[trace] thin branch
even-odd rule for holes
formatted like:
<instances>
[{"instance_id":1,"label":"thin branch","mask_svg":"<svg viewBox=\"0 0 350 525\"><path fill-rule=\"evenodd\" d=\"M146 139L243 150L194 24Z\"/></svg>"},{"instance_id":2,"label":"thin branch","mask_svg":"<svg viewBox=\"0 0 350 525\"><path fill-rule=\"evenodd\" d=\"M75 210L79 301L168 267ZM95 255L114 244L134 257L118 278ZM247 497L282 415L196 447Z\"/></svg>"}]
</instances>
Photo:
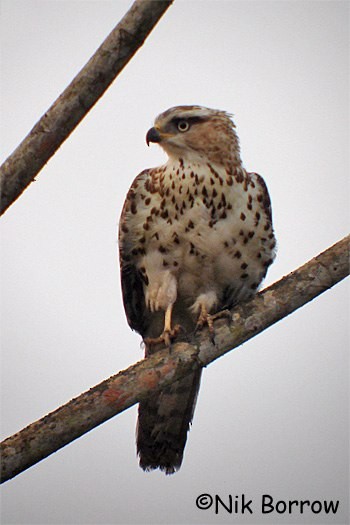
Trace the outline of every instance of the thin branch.
<instances>
[{"instance_id":1,"label":"thin branch","mask_svg":"<svg viewBox=\"0 0 350 525\"><path fill-rule=\"evenodd\" d=\"M13 153L8 158L0 168L1 205L0 212L2 215L33 180L36 175L97 101L141 46L146 38L168 7L172 4L173 0L136 0L130 9L71 83L43 116Z\"/></svg>"},{"instance_id":2,"label":"thin branch","mask_svg":"<svg viewBox=\"0 0 350 525\"><path fill-rule=\"evenodd\" d=\"M349 260L348 256L350 236L348 236L292 273L258 294L251 300L234 309L229 316L215 320L215 345L211 342L206 329L199 333L188 343L180 342L173 345L170 352L165 348L101 383L43 418L3 441L1 445L2 457L2 482L10 479L100 424L162 388L183 377L196 368L204 366L256 335L330 288L349 274Z\"/></svg>"}]
</instances>

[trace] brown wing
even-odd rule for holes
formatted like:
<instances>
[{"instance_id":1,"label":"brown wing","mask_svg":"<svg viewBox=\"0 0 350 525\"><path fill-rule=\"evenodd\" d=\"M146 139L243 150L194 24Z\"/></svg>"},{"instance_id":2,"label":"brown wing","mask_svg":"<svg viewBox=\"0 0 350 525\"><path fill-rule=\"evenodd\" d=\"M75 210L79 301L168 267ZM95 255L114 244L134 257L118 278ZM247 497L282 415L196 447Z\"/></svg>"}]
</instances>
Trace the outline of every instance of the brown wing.
<instances>
[{"instance_id":1,"label":"brown wing","mask_svg":"<svg viewBox=\"0 0 350 525\"><path fill-rule=\"evenodd\" d=\"M131 186L127 195L120 218L119 237L119 245L120 267L121 281L123 300L126 315L128 323L132 329L143 335L147 326L147 314L144 296L143 282L144 277L138 270L134 263L134 257L132 253L133 248L132 221L130 221L130 217L136 220L135 210L137 205L137 187L140 180L147 176L149 170L145 170L136 177Z\"/></svg>"},{"instance_id":2,"label":"brown wing","mask_svg":"<svg viewBox=\"0 0 350 525\"><path fill-rule=\"evenodd\" d=\"M121 282L124 307L128 323L132 329L143 335L146 329L145 301L144 297L143 284L140 273L133 265L123 265L121 262Z\"/></svg>"},{"instance_id":3,"label":"brown wing","mask_svg":"<svg viewBox=\"0 0 350 525\"><path fill-rule=\"evenodd\" d=\"M263 177L256 173L254 173L254 174L262 192L263 199L262 204L267 217L271 224L272 224L272 215L271 202L268 190L265 182L263 178ZM251 175L253 174L248 174Z\"/></svg>"}]
</instances>

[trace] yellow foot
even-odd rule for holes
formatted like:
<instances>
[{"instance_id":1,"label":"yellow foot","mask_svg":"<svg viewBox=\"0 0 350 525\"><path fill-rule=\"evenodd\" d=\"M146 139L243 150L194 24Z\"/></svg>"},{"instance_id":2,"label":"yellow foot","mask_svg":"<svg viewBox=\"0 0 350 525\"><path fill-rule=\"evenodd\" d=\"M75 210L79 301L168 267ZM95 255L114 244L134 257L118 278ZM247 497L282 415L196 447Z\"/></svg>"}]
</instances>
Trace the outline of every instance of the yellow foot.
<instances>
[{"instance_id":1,"label":"yellow foot","mask_svg":"<svg viewBox=\"0 0 350 525\"><path fill-rule=\"evenodd\" d=\"M172 342L175 338L181 329L181 325L176 325L173 329L169 330L164 330L162 334L158 337L154 338L146 338L144 339L144 343L148 346L152 345L163 344L168 347L170 347Z\"/></svg>"},{"instance_id":2,"label":"yellow foot","mask_svg":"<svg viewBox=\"0 0 350 525\"><path fill-rule=\"evenodd\" d=\"M215 314L212 315L212 319L213 321L217 319L226 318L230 318L231 320L232 315L231 311L229 309L225 309L225 310L220 311Z\"/></svg>"},{"instance_id":3,"label":"yellow foot","mask_svg":"<svg viewBox=\"0 0 350 525\"><path fill-rule=\"evenodd\" d=\"M210 333L212 336L214 333L214 325L213 327L214 316L213 316L202 310L198 318L196 326L196 331L202 328L206 325L207 325Z\"/></svg>"},{"instance_id":4,"label":"yellow foot","mask_svg":"<svg viewBox=\"0 0 350 525\"><path fill-rule=\"evenodd\" d=\"M196 331L202 328L207 325L212 343L215 344L214 338L215 332L214 325L214 321L218 319L227 317L231 318L232 313L228 310L223 310L215 314L211 314L207 313L203 307L199 316L196 326Z\"/></svg>"}]
</instances>

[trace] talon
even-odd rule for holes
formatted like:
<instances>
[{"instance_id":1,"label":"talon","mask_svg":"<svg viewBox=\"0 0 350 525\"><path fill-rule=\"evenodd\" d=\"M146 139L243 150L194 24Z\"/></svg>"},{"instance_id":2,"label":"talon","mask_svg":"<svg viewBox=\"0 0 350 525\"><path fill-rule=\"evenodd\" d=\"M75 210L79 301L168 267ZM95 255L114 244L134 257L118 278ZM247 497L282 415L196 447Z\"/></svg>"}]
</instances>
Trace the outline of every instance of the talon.
<instances>
[{"instance_id":1,"label":"talon","mask_svg":"<svg viewBox=\"0 0 350 525\"><path fill-rule=\"evenodd\" d=\"M181 325L177 325L173 328L171 328L171 318L172 314L173 304L170 304L167 308L165 312L164 324L164 328L162 333L159 337L153 338L145 338L144 341L146 346L162 344L165 344L165 346L170 347L172 341L176 336L181 329Z\"/></svg>"},{"instance_id":2,"label":"talon","mask_svg":"<svg viewBox=\"0 0 350 525\"><path fill-rule=\"evenodd\" d=\"M214 314L211 316L213 320L213 321L218 319L225 318L230 318L231 320L232 315L231 311L229 309L225 309L221 311L220 311L215 314Z\"/></svg>"},{"instance_id":3,"label":"talon","mask_svg":"<svg viewBox=\"0 0 350 525\"><path fill-rule=\"evenodd\" d=\"M211 342L214 346L216 345L215 338L215 334L214 323L217 319L226 318L230 318L231 320L232 315L230 310L226 309L218 312L214 314L209 314L204 306L202 306L201 310L196 326L195 331L200 329L207 325L209 331L209 335Z\"/></svg>"},{"instance_id":4,"label":"talon","mask_svg":"<svg viewBox=\"0 0 350 525\"><path fill-rule=\"evenodd\" d=\"M170 347L172 342L175 338L181 329L181 325L176 325L173 329L169 330L168 329L164 330L162 334L158 337L152 338L146 338L145 337L144 342L147 346L159 344L163 344L168 347Z\"/></svg>"},{"instance_id":5,"label":"talon","mask_svg":"<svg viewBox=\"0 0 350 525\"><path fill-rule=\"evenodd\" d=\"M209 314L204 306L203 307L202 305L200 314L198 318L196 326L196 330L203 328L204 325L207 325L210 333L212 336L214 333L214 329L213 322L215 318L215 316Z\"/></svg>"}]
</instances>

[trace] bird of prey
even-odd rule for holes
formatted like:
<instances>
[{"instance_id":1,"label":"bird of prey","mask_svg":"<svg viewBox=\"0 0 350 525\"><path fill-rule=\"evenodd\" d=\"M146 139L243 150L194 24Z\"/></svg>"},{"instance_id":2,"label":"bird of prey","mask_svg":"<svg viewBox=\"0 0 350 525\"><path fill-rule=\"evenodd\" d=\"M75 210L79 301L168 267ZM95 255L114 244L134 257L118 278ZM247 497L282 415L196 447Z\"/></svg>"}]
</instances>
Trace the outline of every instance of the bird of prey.
<instances>
[{"instance_id":1,"label":"bird of prey","mask_svg":"<svg viewBox=\"0 0 350 525\"><path fill-rule=\"evenodd\" d=\"M136 177L128 192L120 219L119 236L122 291L127 320L132 329L140 333L145 343L146 357L158 349L160 340L169 345L175 333L181 339L189 336L199 327L206 325L213 331L213 315L223 309L231 307L251 297L257 290L275 256L276 243L273 229L269 194L263 178L255 173L247 173L242 164L238 139L230 113L199 106L176 106L160 114L147 134L146 142L159 144L169 157L163 166L144 170ZM159 468L168 474L175 472L181 464L188 431L193 415L200 382L200 370L173 384L163 391L140 403L137 432L137 447L141 467L146 471Z\"/></svg>"}]
</instances>

